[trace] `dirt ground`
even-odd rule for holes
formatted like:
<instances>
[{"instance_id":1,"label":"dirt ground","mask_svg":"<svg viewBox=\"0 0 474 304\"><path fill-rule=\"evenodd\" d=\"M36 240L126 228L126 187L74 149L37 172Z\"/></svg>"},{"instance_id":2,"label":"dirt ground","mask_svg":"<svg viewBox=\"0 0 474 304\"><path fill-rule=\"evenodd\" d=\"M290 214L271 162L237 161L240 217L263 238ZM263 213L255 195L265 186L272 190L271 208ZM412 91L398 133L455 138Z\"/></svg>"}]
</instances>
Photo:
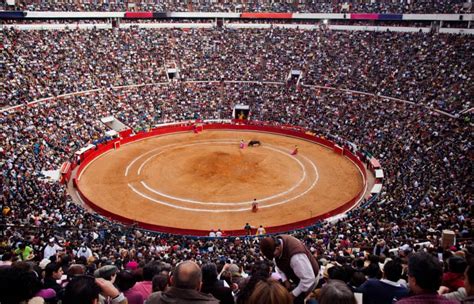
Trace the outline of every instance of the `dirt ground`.
<instances>
[{"instance_id":1,"label":"dirt ground","mask_svg":"<svg viewBox=\"0 0 474 304\"><path fill-rule=\"evenodd\" d=\"M215 131L205 131L197 135L189 132L160 136L128 144L107 153L92 162L82 173L79 180L80 190L94 203L111 212L141 222L177 228L207 230L220 228L224 230L242 229L247 222L254 226L262 225L266 227L286 224L310 218L334 209L356 196L364 186L360 171L351 161L322 146L299 139L275 134L219 130ZM238 144L242 138L246 142L252 139L260 140L263 146L240 149ZM259 203L259 212L251 212L251 203L255 197ZM299 153L295 157L289 154L298 145Z\"/></svg>"}]
</instances>

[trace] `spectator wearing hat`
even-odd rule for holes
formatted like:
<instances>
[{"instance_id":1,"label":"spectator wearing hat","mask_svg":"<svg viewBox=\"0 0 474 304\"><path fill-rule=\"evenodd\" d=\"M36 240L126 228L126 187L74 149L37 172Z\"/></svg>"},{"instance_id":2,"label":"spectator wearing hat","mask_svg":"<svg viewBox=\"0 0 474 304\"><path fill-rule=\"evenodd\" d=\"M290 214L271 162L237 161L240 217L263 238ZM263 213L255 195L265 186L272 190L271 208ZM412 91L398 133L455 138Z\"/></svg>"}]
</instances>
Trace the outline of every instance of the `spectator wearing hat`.
<instances>
[{"instance_id":1,"label":"spectator wearing hat","mask_svg":"<svg viewBox=\"0 0 474 304\"><path fill-rule=\"evenodd\" d=\"M130 261L125 265L125 269L134 271L135 270L138 268L139 264L135 261Z\"/></svg>"},{"instance_id":2,"label":"spectator wearing hat","mask_svg":"<svg viewBox=\"0 0 474 304\"><path fill-rule=\"evenodd\" d=\"M112 283L110 284L114 284L117 276L118 270L118 268L114 265L105 265L94 271L94 277ZM101 293L99 296L99 302L101 303L105 303L110 302L113 298L108 297L105 295ZM127 300L125 296L121 291L118 300L119 298L121 302L123 299Z\"/></svg>"},{"instance_id":3,"label":"spectator wearing hat","mask_svg":"<svg viewBox=\"0 0 474 304\"><path fill-rule=\"evenodd\" d=\"M49 259L42 259L39 264L39 268L40 266L41 270L45 270L46 266L50 263L51 263L51 260Z\"/></svg>"},{"instance_id":4,"label":"spectator wearing hat","mask_svg":"<svg viewBox=\"0 0 474 304\"><path fill-rule=\"evenodd\" d=\"M55 238L50 238L48 244L45 246L44 251L44 258L48 259L52 256L56 255L58 251L62 251L63 249L62 247L55 243Z\"/></svg>"},{"instance_id":5,"label":"spectator wearing hat","mask_svg":"<svg viewBox=\"0 0 474 304\"><path fill-rule=\"evenodd\" d=\"M64 287L75 277L85 274L87 270L86 266L81 264L71 264L66 270L66 274L67 278L66 279L63 283L62 286Z\"/></svg>"},{"instance_id":6,"label":"spectator wearing hat","mask_svg":"<svg viewBox=\"0 0 474 304\"><path fill-rule=\"evenodd\" d=\"M270 260L274 260L277 272L281 275L283 281L287 289L291 289L291 294L295 299L295 303L303 303L306 296L317 284L318 280L319 266L315 258L301 241L290 235L281 235L277 237L265 237L260 243L260 250L263 255ZM297 286L292 288L292 283Z\"/></svg>"},{"instance_id":7,"label":"spectator wearing hat","mask_svg":"<svg viewBox=\"0 0 474 304\"><path fill-rule=\"evenodd\" d=\"M409 258L408 265L408 282L410 291L412 295L398 301L397 304L417 304L421 303L444 304L455 304L458 302L456 301L449 300L442 296L438 295L437 291L441 285L442 277L442 268L438 260L434 257L426 253L422 252L423 253L416 253Z\"/></svg>"},{"instance_id":8,"label":"spectator wearing hat","mask_svg":"<svg viewBox=\"0 0 474 304\"><path fill-rule=\"evenodd\" d=\"M92 251L86 244L82 244L75 253L78 258L81 257L83 257L87 259L92 256Z\"/></svg>"},{"instance_id":9,"label":"spectator wearing hat","mask_svg":"<svg viewBox=\"0 0 474 304\"><path fill-rule=\"evenodd\" d=\"M114 283L115 281L118 270L118 269L116 266L112 265L106 265L94 271L94 276L97 278L101 278L111 282Z\"/></svg>"},{"instance_id":10,"label":"spectator wearing hat","mask_svg":"<svg viewBox=\"0 0 474 304\"><path fill-rule=\"evenodd\" d=\"M231 278L231 286L239 286L241 281L243 280L242 273L240 268L237 264L233 263L231 264L226 264L223 269L225 268L230 274Z\"/></svg>"}]
</instances>

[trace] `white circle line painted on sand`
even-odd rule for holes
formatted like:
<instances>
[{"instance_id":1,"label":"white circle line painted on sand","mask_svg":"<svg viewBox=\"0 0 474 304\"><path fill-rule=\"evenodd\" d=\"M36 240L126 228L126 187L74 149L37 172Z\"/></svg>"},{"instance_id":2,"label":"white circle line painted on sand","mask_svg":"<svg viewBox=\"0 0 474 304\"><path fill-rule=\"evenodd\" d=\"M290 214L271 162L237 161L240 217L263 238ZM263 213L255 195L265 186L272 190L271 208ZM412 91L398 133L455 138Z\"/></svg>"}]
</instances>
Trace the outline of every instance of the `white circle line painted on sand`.
<instances>
[{"instance_id":1,"label":"white circle line painted on sand","mask_svg":"<svg viewBox=\"0 0 474 304\"><path fill-rule=\"evenodd\" d=\"M171 147L179 145L180 144L168 144L170 145L161 146L159 147L146 152L133 159L126 168L124 175L124 176L128 176L129 171L130 169L134 164L136 162L141 158L144 156L154 152L155 151L159 150L164 148ZM206 142L220 142L217 140L206 140ZM145 140L149 138L146 138L142 140ZM199 142L201 141L196 141Z\"/></svg>"},{"instance_id":2,"label":"white circle line painted on sand","mask_svg":"<svg viewBox=\"0 0 474 304\"><path fill-rule=\"evenodd\" d=\"M172 208L190 211L197 212L209 212L213 213L236 212L242 212L251 210L251 208L229 209L221 209L217 210L213 209L206 209L192 208L179 206L175 204L170 203L161 201L153 198L135 189L131 184L127 184L134 192L143 197L149 200ZM268 208L280 205L285 204L300 197L304 195L313 189L317 183L319 179L319 173L315 164L310 160L306 157L302 155L299 155L309 162L315 171L316 177L311 186L306 190L298 195L279 202L272 203L267 205L259 206L259 208Z\"/></svg>"},{"instance_id":3,"label":"white circle line painted on sand","mask_svg":"<svg viewBox=\"0 0 474 304\"><path fill-rule=\"evenodd\" d=\"M184 207L175 205L175 204L170 203L161 201L153 198L145 194L144 194L136 189L130 184L127 185L137 194L149 200L157 203L163 205L177 209L185 210L189 211L198 212L210 212L214 213L231 212L240 212L247 211L251 210L251 208L231 209L224 210L206 209L200 209Z\"/></svg>"},{"instance_id":4,"label":"white circle line painted on sand","mask_svg":"<svg viewBox=\"0 0 474 304\"><path fill-rule=\"evenodd\" d=\"M162 151L158 153L151 156L144 161L140 166L138 170L137 175L140 175L143 168L146 163L153 158L162 154L167 151Z\"/></svg>"},{"instance_id":5,"label":"white circle line painted on sand","mask_svg":"<svg viewBox=\"0 0 474 304\"><path fill-rule=\"evenodd\" d=\"M175 148L179 148L189 146L199 145L203 144L216 143L230 144L234 144L238 145L238 142L234 141L220 140L211 140L207 141L201 141L190 144L183 145L175 144L164 146L159 148L164 148L172 146L171 150L172 149ZM143 168L146 163L154 157L166 152L167 151L162 151L158 153L151 156L144 161L141 165L138 170L137 175L140 175ZM157 150L158 149L154 149L153 151Z\"/></svg>"},{"instance_id":6,"label":"white circle line painted on sand","mask_svg":"<svg viewBox=\"0 0 474 304\"><path fill-rule=\"evenodd\" d=\"M167 198L175 200L194 204L207 205L225 206L240 205L249 205L253 203L253 201L237 202L206 202L194 200L187 198L178 197L169 195L152 188L145 182L141 180L141 184L148 190L154 193ZM261 148L272 150L282 154L297 162L301 168L303 173L299 181L287 190L277 194L267 197L259 199L259 202L263 202L288 194L301 185L306 178L307 173L304 165L296 158L283 151L283 149L277 149L273 146L265 147L267 146L262 146ZM205 144L209 142L204 142L197 144L191 144L180 146L179 147L191 146L196 145ZM157 156L166 151L164 151L152 156L147 159L148 160L155 156ZM238 144L238 142L219 142L224 143ZM139 174L142 167L145 163L145 161L139 169Z\"/></svg>"}]
</instances>

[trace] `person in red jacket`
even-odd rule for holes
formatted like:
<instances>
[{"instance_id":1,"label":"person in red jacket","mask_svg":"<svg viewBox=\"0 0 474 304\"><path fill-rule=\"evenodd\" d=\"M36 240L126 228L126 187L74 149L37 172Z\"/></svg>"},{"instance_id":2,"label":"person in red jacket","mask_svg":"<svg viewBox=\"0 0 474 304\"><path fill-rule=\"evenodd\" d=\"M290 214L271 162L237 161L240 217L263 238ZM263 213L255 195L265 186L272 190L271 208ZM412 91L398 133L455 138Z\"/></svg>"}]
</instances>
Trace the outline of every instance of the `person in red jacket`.
<instances>
[{"instance_id":1,"label":"person in red jacket","mask_svg":"<svg viewBox=\"0 0 474 304\"><path fill-rule=\"evenodd\" d=\"M464 273L467 267L467 263L465 259L461 257L457 256L450 257L447 262L448 264L448 271L443 274L442 286L448 287L450 292L457 291L459 288L464 287Z\"/></svg>"}]
</instances>

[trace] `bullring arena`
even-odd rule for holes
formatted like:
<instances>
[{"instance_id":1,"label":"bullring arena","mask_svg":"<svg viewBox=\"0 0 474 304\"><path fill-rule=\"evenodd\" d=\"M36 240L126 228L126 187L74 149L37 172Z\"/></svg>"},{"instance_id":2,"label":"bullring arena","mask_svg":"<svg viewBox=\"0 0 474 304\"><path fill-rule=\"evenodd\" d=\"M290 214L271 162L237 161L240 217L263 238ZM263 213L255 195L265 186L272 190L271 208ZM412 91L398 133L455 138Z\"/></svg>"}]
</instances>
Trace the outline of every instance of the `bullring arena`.
<instances>
[{"instance_id":1,"label":"bullring arena","mask_svg":"<svg viewBox=\"0 0 474 304\"><path fill-rule=\"evenodd\" d=\"M456 304L447 297L474 296L474 291L473 106L474 4L465 0L425 1L338 0L304 1L263 1L156 0L98 1L0 0L1 63L0 118L0 303L62 303L66 304L183 302L181 298L224 304L383 303L441 302Z\"/></svg>"},{"instance_id":2,"label":"bullring arena","mask_svg":"<svg viewBox=\"0 0 474 304\"><path fill-rule=\"evenodd\" d=\"M122 221L136 223L145 228L176 233L202 235L218 228L235 235L244 233L243 228L247 222L255 227L262 225L273 232L307 226L318 219L325 218L346 211L356 205L363 197L367 188L365 167L360 160L349 152L344 154L335 152L333 143L315 136L274 127L215 123L204 125L202 132L193 132L193 125L164 127L143 137L131 138L129 142L103 152L97 151L90 155L79 169L76 183L82 200L98 212ZM242 141L259 140L262 146L241 148L238 144ZM254 197L259 201L259 212L250 212ZM298 154L292 155L295 146L299 147Z\"/></svg>"}]
</instances>

